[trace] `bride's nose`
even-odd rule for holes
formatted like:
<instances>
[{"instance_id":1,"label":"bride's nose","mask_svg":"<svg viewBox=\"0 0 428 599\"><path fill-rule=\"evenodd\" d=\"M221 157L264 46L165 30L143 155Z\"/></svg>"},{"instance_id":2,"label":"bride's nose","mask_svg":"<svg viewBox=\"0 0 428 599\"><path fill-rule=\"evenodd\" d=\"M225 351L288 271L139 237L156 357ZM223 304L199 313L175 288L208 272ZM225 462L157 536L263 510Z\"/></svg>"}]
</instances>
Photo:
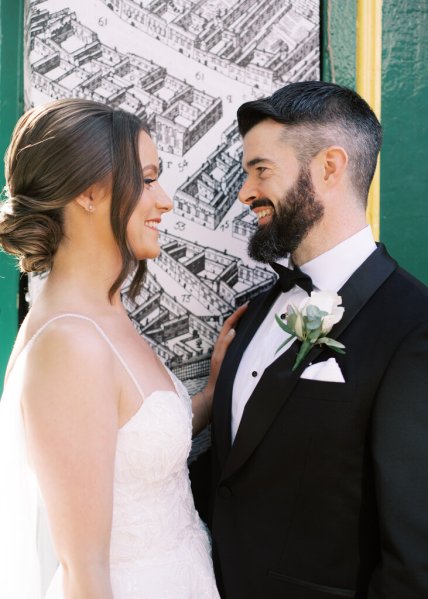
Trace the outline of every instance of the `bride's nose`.
<instances>
[{"instance_id":1,"label":"bride's nose","mask_svg":"<svg viewBox=\"0 0 428 599\"><path fill-rule=\"evenodd\" d=\"M172 209L173 205L172 199L170 197L165 191L159 183L156 200L156 205L159 210L163 210L165 212L169 211Z\"/></svg>"}]
</instances>

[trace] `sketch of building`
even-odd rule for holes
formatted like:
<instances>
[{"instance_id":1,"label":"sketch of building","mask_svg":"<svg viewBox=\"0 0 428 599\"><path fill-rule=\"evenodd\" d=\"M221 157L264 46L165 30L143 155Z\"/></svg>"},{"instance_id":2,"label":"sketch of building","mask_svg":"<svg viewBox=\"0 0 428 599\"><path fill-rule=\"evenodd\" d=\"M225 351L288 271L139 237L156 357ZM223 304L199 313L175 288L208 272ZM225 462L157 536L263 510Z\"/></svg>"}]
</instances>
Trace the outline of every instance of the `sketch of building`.
<instances>
[{"instance_id":1,"label":"sketch of building","mask_svg":"<svg viewBox=\"0 0 428 599\"><path fill-rule=\"evenodd\" d=\"M211 229L216 229L232 205L236 201L238 192L243 182L245 173L242 168L242 147L239 133L235 123L223 133L223 142L206 160L197 171L178 188L174 198L174 211L181 216Z\"/></svg>"},{"instance_id":2,"label":"sketch of building","mask_svg":"<svg viewBox=\"0 0 428 599\"><path fill-rule=\"evenodd\" d=\"M208 375L210 353L225 316L238 306L270 287L276 278L274 274L258 267L245 266L240 259L223 252L192 243L167 233L161 233L162 250L156 262L173 281L177 281L186 292L207 308L207 316L199 316L192 313L177 298L167 293L152 274L148 273L144 286L134 304L127 296L127 287L123 291L123 300L137 329L157 351L168 366L184 378L195 378Z\"/></svg>"},{"instance_id":3,"label":"sketch of building","mask_svg":"<svg viewBox=\"0 0 428 599\"><path fill-rule=\"evenodd\" d=\"M269 93L286 81L294 81L304 78L313 78L318 73L318 58L319 36L318 25L319 2L312 0L264 0L262 7L259 0L210 0L170 2L166 0L155 0L142 2L137 0L102 0L104 4L117 14L120 18L187 56L233 79L247 83Z\"/></svg>"},{"instance_id":4,"label":"sketch of building","mask_svg":"<svg viewBox=\"0 0 428 599\"><path fill-rule=\"evenodd\" d=\"M52 98L81 97L108 103L113 106L126 109L147 120L156 137L158 149L182 156L222 117L222 102L220 98L214 98L183 81L168 74L166 69L132 53L122 53L101 43L97 35L77 20L75 13L68 8L52 13L45 9L34 8L31 14L30 37L30 58L33 86Z\"/></svg>"},{"instance_id":5,"label":"sketch of building","mask_svg":"<svg viewBox=\"0 0 428 599\"><path fill-rule=\"evenodd\" d=\"M256 220L255 216L248 209L244 209L241 213L233 219L232 224L232 236L236 238L241 240L248 241L249 237L255 232L257 227Z\"/></svg>"},{"instance_id":6,"label":"sketch of building","mask_svg":"<svg viewBox=\"0 0 428 599\"><path fill-rule=\"evenodd\" d=\"M163 87L168 88L170 93L169 98L174 101L168 106L165 99L165 106L156 114L155 121L156 141L159 149L170 153L175 153L182 156L222 117L222 105L220 97L215 99L185 83L181 82L181 89L174 90L173 86L168 86L168 82L164 82ZM175 81L170 76L168 80ZM162 85L162 81L157 84Z\"/></svg>"},{"instance_id":7,"label":"sketch of building","mask_svg":"<svg viewBox=\"0 0 428 599\"><path fill-rule=\"evenodd\" d=\"M182 287L205 308L209 314L222 314L227 313L269 288L275 280L275 274L259 267L245 265L240 258L195 242L185 241L179 237L166 233L160 233L161 249L160 256L155 260L172 279L179 282Z\"/></svg>"},{"instance_id":8,"label":"sketch of building","mask_svg":"<svg viewBox=\"0 0 428 599\"><path fill-rule=\"evenodd\" d=\"M135 303L131 302L127 295L127 288L123 288L123 301L136 328L156 350L159 355L166 364L184 378L196 378L208 375L211 350L217 336L223 317L219 315L208 318L202 318L194 315L164 290L151 273L147 273L145 283Z\"/></svg>"}]
</instances>

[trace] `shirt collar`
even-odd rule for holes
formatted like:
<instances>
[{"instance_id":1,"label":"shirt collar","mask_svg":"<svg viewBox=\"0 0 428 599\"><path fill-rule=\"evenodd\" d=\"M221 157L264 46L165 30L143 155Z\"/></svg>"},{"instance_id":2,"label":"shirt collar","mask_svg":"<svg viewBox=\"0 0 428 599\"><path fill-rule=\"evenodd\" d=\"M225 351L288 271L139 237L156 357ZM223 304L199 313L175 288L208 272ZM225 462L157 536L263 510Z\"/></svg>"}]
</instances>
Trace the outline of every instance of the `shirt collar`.
<instances>
[{"instance_id":1,"label":"shirt collar","mask_svg":"<svg viewBox=\"0 0 428 599\"><path fill-rule=\"evenodd\" d=\"M367 226L358 232L312 260L300 266L300 270L311 277L315 288L321 290L325 290L338 291L363 262L367 259L376 248L376 244L374 240L370 226ZM289 261L288 257L286 265L288 266Z\"/></svg>"}]
</instances>

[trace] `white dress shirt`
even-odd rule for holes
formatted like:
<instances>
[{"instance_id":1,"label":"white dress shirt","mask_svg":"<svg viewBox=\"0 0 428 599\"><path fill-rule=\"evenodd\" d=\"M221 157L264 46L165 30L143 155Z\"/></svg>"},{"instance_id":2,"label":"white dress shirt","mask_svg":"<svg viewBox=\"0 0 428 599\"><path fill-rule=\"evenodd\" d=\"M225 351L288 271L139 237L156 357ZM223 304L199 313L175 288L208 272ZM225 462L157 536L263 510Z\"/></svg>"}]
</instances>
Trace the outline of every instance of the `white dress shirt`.
<instances>
[{"instance_id":1,"label":"white dress shirt","mask_svg":"<svg viewBox=\"0 0 428 599\"><path fill-rule=\"evenodd\" d=\"M298 286L294 286L291 290L285 293L280 293L244 352L236 374L233 389L231 423L232 442L234 441L246 404L266 368L284 352L289 348L290 343L285 345L280 352L276 352L277 348L283 343L287 335L275 321L275 314L280 315L286 313L289 304L298 305L308 294ZM315 290L327 290L337 292L357 269L370 255L377 248L370 227L368 226L321 255L301 266L301 270L312 278L313 285ZM286 258L277 262L283 265L288 266L290 260Z\"/></svg>"}]
</instances>

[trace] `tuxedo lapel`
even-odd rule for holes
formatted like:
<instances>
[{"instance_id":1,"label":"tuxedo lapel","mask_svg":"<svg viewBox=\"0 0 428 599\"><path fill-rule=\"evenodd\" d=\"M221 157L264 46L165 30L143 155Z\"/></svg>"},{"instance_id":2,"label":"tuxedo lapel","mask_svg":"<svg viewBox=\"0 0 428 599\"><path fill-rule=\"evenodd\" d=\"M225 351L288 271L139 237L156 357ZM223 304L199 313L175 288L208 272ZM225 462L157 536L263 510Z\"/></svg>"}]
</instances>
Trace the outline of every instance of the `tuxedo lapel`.
<instances>
[{"instance_id":1,"label":"tuxedo lapel","mask_svg":"<svg viewBox=\"0 0 428 599\"><path fill-rule=\"evenodd\" d=\"M353 274L350 278L338 292L342 299L342 304L345 309L343 317L332 329L328 336L335 339L339 337L362 309L378 289L397 268L397 263L389 256L384 245L379 243L377 248L369 257ZM325 350L325 346L316 346L307 356L298 370L301 373L310 361L314 361L321 352Z\"/></svg>"},{"instance_id":2,"label":"tuxedo lapel","mask_svg":"<svg viewBox=\"0 0 428 599\"><path fill-rule=\"evenodd\" d=\"M317 345L308 355L299 367L293 373L292 369L299 347L298 343L293 343L289 349L284 353L267 368L246 405L234 443L227 458L223 471L222 479L227 478L240 468L251 455L263 438L276 416L288 399L309 361L313 361L325 348ZM339 337L377 290L393 272L397 268L397 264L387 253L383 245L379 244L378 248L369 257L355 272L339 292L342 298L342 304L345 308L344 315L342 319L332 330L329 336L335 338ZM230 404L226 424L230 436ZM238 366L234 365L233 377ZM229 384L233 386L233 378Z\"/></svg>"},{"instance_id":3,"label":"tuxedo lapel","mask_svg":"<svg viewBox=\"0 0 428 599\"><path fill-rule=\"evenodd\" d=\"M252 303L242 318L237 329L236 335L227 352L227 358L223 362L216 385L215 400L213 404L213 423L216 433L216 443L218 455L221 464L223 464L230 450L231 444L231 405L234 379L243 354L250 341L262 322L274 301L280 292L279 284L275 284L271 289L257 297Z\"/></svg>"},{"instance_id":4,"label":"tuxedo lapel","mask_svg":"<svg viewBox=\"0 0 428 599\"><path fill-rule=\"evenodd\" d=\"M290 394L299 377L299 373L291 370L296 358L298 349L297 343L293 343L291 347L266 369L247 403L232 447L225 464L222 474L222 480L226 479L238 469L251 455L264 436Z\"/></svg>"}]
</instances>

